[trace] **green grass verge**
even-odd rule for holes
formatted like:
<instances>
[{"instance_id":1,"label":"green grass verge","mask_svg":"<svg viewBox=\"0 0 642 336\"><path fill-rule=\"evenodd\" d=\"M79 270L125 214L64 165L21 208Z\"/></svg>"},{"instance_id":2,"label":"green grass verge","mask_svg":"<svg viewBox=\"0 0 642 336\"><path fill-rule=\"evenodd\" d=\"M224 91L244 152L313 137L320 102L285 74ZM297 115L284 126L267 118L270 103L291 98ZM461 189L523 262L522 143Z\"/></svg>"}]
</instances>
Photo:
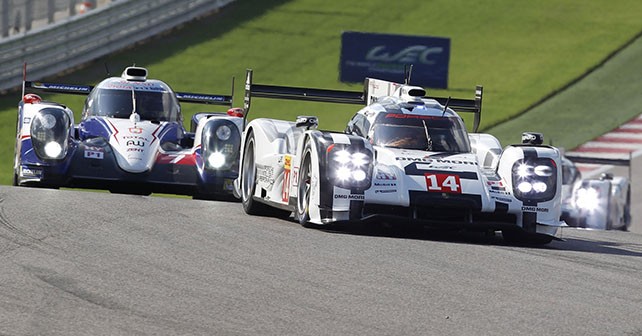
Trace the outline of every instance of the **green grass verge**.
<instances>
[{"instance_id":1,"label":"green grass verge","mask_svg":"<svg viewBox=\"0 0 642 336\"><path fill-rule=\"evenodd\" d=\"M584 78L561 92L544 101L527 112L509 121L486 130L501 139L503 143L520 142L521 130L539 131L544 133L546 142L570 150L590 139L610 131L642 113L642 95L640 91L642 84L642 77L639 72L642 67L642 35Z\"/></svg>"},{"instance_id":2,"label":"green grass verge","mask_svg":"<svg viewBox=\"0 0 642 336\"><path fill-rule=\"evenodd\" d=\"M642 3L636 0L608 1L551 0L527 1L496 0L480 2L443 0L427 1L400 1L391 6L389 0L354 1L286 0L267 0L259 1L239 0L219 14L186 25L179 30L122 52L104 57L85 68L53 80L74 83L94 84L105 76L103 63L107 63L112 73L118 75L125 65L135 64L148 67L151 76L166 81L177 90L212 93L229 93L232 77L237 78L235 105L242 105L242 79L246 68L254 68L257 83L355 90L361 90L361 86L338 83L338 66L341 33L346 30L451 37L451 58L448 90L429 90L429 94L458 97L472 97L475 84L484 84L485 92L482 128L486 129L511 119L553 92L565 86L598 64L609 54L623 45L642 30L639 14L642 10ZM293 118L303 114L319 115L322 128L340 130L355 110L355 106L260 100L254 100L251 117ZM7 184L11 181L16 109L19 93L13 92L0 99L0 183ZM79 115L83 98L57 95L47 98L67 104ZM186 118L205 107L185 105ZM554 121L540 118L544 129ZM512 129L517 135L523 129Z\"/></svg>"}]
</instances>

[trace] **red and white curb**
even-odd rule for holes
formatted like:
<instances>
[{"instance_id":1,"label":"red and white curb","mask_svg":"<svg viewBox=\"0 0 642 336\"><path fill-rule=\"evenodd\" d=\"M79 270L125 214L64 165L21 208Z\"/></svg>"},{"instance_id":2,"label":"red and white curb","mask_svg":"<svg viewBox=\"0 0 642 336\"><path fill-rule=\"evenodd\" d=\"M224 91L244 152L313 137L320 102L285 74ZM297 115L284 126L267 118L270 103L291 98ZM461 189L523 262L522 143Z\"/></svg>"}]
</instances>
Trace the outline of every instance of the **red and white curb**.
<instances>
[{"instance_id":1,"label":"red and white curb","mask_svg":"<svg viewBox=\"0 0 642 336\"><path fill-rule=\"evenodd\" d=\"M634 119L624 124L610 132L591 140L566 153L569 156L605 159L630 160L642 154L642 114ZM584 177L596 176L612 168L612 166L608 165L577 163L575 164Z\"/></svg>"}]
</instances>

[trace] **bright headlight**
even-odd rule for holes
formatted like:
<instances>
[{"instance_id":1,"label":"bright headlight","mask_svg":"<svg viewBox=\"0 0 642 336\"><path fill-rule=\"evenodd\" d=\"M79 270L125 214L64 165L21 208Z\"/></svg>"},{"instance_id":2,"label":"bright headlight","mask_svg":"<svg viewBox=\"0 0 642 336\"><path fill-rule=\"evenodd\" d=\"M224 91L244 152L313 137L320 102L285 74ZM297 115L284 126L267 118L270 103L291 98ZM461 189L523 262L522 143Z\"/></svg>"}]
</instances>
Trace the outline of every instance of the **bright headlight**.
<instances>
[{"instance_id":1,"label":"bright headlight","mask_svg":"<svg viewBox=\"0 0 642 336\"><path fill-rule=\"evenodd\" d=\"M592 211L597 209L599 205L599 195L597 190L593 188L582 188L577 190L576 197L576 205L580 208L587 210Z\"/></svg>"},{"instance_id":2,"label":"bright headlight","mask_svg":"<svg viewBox=\"0 0 642 336\"><path fill-rule=\"evenodd\" d=\"M531 183L527 182L520 182L517 187L520 192L524 193L528 193L532 191L533 189L533 187Z\"/></svg>"},{"instance_id":3,"label":"bright headlight","mask_svg":"<svg viewBox=\"0 0 642 336\"><path fill-rule=\"evenodd\" d=\"M336 170L336 175L338 179L343 180L348 180L352 175L352 173L350 169L344 166L345 167L341 167Z\"/></svg>"},{"instance_id":4,"label":"bright headlight","mask_svg":"<svg viewBox=\"0 0 642 336\"><path fill-rule=\"evenodd\" d=\"M230 127L226 125L221 125L223 126L218 127L216 131L216 135L219 140L224 141L228 140L231 136L232 131L231 131Z\"/></svg>"},{"instance_id":5,"label":"bright headlight","mask_svg":"<svg viewBox=\"0 0 642 336\"><path fill-rule=\"evenodd\" d=\"M62 147L59 143L54 141L50 141L44 146L44 150L46 155L51 158L58 158L62 152Z\"/></svg>"},{"instance_id":6,"label":"bright headlight","mask_svg":"<svg viewBox=\"0 0 642 336\"><path fill-rule=\"evenodd\" d=\"M546 191L547 189L547 187L546 183L542 182L536 182L532 184L533 190L539 193L542 193Z\"/></svg>"},{"instance_id":7,"label":"bright headlight","mask_svg":"<svg viewBox=\"0 0 642 336\"><path fill-rule=\"evenodd\" d=\"M523 178L526 177L530 175L530 167L526 164L521 164L517 167L516 172L516 173L519 177Z\"/></svg>"},{"instance_id":8,"label":"bright headlight","mask_svg":"<svg viewBox=\"0 0 642 336\"><path fill-rule=\"evenodd\" d=\"M368 162L368 157L367 155L363 153L357 152L352 155L352 164L356 167L360 167L366 165Z\"/></svg>"},{"instance_id":9,"label":"bright headlight","mask_svg":"<svg viewBox=\"0 0 642 336\"><path fill-rule=\"evenodd\" d=\"M340 150L336 152L334 158L335 161L342 164L346 164L350 162L351 160L351 154L346 150Z\"/></svg>"},{"instance_id":10,"label":"bright headlight","mask_svg":"<svg viewBox=\"0 0 642 336\"><path fill-rule=\"evenodd\" d=\"M365 180L367 177L367 175L365 171L361 170L357 170L352 172L352 177L354 180L359 182Z\"/></svg>"},{"instance_id":11,"label":"bright headlight","mask_svg":"<svg viewBox=\"0 0 642 336\"><path fill-rule=\"evenodd\" d=\"M225 157L222 153L218 152L213 152L215 153L210 154L208 158L208 162L210 166L214 168L218 168L222 167L225 163L226 161Z\"/></svg>"},{"instance_id":12,"label":"bright headlight","mask_svg":"<svg viewBox=\"0 0 642 336\"><path fill-rule=\"evenodd\" d=\"M539 165L534 168L534 173L538 176L547 177L552 176L553 172L553 168L549 166L545 165Z\"/></svg>"}]
</instances>

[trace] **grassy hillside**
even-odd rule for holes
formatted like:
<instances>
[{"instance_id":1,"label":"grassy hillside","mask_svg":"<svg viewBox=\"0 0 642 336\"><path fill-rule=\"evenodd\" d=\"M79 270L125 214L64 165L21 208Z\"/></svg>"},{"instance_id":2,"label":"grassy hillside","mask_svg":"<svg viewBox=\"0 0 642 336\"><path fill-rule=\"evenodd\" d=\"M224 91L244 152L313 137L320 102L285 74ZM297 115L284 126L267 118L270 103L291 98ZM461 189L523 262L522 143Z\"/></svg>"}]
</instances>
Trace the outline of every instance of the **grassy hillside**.
<instances>
[{"instance_id":1,"label":"grassy hillside","mask_svg":"<svg viewBox=\"0 0 642 336\"><path fill-rule=\"evenodd\" d=\"M236 77L236 105L242 105L242 80L246 68L254 68L256 83L361 90L361 86L338 83L338 66L341 33L348 30L387 33L451 37L450 81L448 90L429 90L429 94L458 97L471 97L476 84L484 84L485 92L482 128L488 128L509 119L527 109L549 94L561 88L601 62L605 57L642 31L639 15L642 11L642 2L636 0L608 1L553 0L527 1L496 0L480 2L444 0L426 1L397 1L393 7L388 0L354 1L292 0L267 0L259 1L239 0L222 12L185 26L178 31L95 62L86 68L53 80L78 83L96 83L105 76L105 62L113 74L118 74L125 65L135 64L148 67L152 76L166 81L178 91L229 93L232 77ZM258 100L253 102L252 117L265 116L292 118L301 114L319 115L322 128L341 129L355 110L354 106ZM15 107L20 97L16 91L0 99L0 123L2 130L0 141L0 183L10 183L15 127ZM54 96L47 98L66 103L79 113L82 98ZM183 106L188 114L207 107L201 106Z\"/></svg>"}]
</instances>

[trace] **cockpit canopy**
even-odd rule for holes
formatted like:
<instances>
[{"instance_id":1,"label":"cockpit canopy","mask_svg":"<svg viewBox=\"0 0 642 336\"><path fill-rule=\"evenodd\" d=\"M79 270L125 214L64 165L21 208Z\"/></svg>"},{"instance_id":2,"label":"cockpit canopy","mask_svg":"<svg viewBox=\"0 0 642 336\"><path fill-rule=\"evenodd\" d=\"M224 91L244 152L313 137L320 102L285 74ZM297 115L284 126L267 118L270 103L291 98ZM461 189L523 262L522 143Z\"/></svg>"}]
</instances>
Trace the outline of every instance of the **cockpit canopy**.
<instances>
[{"instance_id":1,"label":"cockpit canopy","mask_svg":"<svg viewBox=\"0 0 642 336\"><path fill-rule=\"evenodd\" d=\"M470 152L470 144L464 124L460 118L446 115L442 116L397 113L391 110L387 112L383 112L378 115L369 133L369 137L374 145L386 147L432 151L436 152L459 153Z\"/></svg>"},{"instance_id":2,"label":"cockpit canopy","mask_svg":"<svg viewBox=\"0 0 642 336\"><path fill-rule=\"evenodd\" d=\"M119 118L129 118L134 110L134 100L135 102L135 112L140 116L140 120L161 121L181 121L180 106L174 92L165 83L155 80L150 80L143 82L135 82L129 81L119 78L112 78L102 81L90 94L85 103L83 117L100 116Z\"/></svg>"}]
</instances>

